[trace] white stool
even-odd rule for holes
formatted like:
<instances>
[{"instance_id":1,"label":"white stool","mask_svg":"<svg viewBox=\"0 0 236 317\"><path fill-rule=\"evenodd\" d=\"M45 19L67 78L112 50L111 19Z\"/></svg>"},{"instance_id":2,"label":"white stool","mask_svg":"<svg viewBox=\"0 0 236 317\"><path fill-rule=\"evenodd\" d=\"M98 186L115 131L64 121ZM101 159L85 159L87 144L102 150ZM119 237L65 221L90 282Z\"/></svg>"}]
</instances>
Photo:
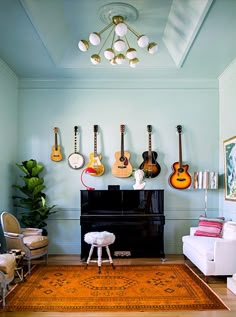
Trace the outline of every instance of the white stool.
<instances>
[{"instance_id":1,"label":"white stool","mask_svg":"<svg viewBox=\"0 0 236 317\"><path fill-rule=\"evenodd\" d=\"M90 261L91 262L97 262L98 264L98 273L101 273L101 268L102 262L108 262L112 265L113 269L115 268L113 262L110 252L109 247L110 244L114 243L115 239L115 235L112 233L105 231L102 232L92 232L86 233L84 237L84 241L89 244L91 244L91 246L88 257L86 267L86 269ZM102 247L105 247L109 260L102 260ZM97 260L91 260L91 257L93 253L94 247L97 247Z\"/></svg>"}]
</instances>

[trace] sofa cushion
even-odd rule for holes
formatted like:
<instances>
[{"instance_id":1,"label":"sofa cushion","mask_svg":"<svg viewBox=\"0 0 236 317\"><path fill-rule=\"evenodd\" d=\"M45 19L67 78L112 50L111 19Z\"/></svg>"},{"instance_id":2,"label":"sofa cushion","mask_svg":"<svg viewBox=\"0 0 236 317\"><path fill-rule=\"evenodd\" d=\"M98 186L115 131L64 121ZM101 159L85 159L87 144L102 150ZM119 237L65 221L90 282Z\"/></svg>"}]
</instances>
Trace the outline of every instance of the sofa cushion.
<instances>
[{"instance_id":1,"label":"sofa cushion","mask_svg":"<svg viewBox=\"0 0 236 317\"><path fill-rule=\"evenodd\" d=\"M231 221L224 223L222 233L222 238L226 240L236 240L236 222L232 222Z\"/></svg>"},{"instance_id":2,"label":"sofa cushion","mask_svg":"<svg viewBox=\"0 0 236 317\"><path fill-rule=\"evenodd\" d=\"M221 237L221 233L224 221L224 218L212 218L200 217L199 220L198 227L194 234L196 236L219 237Z\"/></svg>"},{"instance_id":3,"label":"sofa cushion","mask_svg":"<svg viewBox=\"0 0 236 317\"><path fill-rule=\"evenodd\" d=\"M197 251L198 253L202 255L202 257L207 258L207 260L212 261L214 260L214 245L216 240L223 239L221 238L217 238L201 236L183 236L182 241L183 239L183 243L185 243L189 245L192 249Z\"/></svg>"}]
</instances>

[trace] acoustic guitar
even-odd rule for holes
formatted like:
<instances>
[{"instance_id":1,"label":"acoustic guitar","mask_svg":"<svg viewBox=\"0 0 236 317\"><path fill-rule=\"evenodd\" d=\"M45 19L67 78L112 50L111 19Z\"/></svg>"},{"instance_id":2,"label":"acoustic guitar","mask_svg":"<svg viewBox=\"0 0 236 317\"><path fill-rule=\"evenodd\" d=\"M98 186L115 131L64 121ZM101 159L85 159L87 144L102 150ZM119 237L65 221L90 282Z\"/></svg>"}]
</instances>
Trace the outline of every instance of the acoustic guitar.
<instances>
[{"instance_id":1,"label":"acoustic guitar","mask_svg":"<svg viewBox=\"0 0 236 317\"><path fill-rule=\"evenodd\" d=\"M53 146L52 147L51 160L57 162L62 160L63 158L61 151L61 148L59 144L58 146L58 131L59 131L58 127L54 127L55 141L55 145Z\"/></svg>"},{"instance_id":2,"label":"acoustic guitar","mask_svg":"<svg viewBox=\"0 0 236 317\"><path fill-rule=\"evenodd\" d=\"M177 130L179 138L179 162L175 162L172 166L173 172L170 176L169 179L169 183L173 188L178 189L185 189L189 187L190 187L192 181L191 176L188 172L189 165L187 164L183 165L182 160L182 143L181 141L182 127L183 126L179 125L177 126Z\"/></svg>"},{"instance_id":3,"label":"acoustic guitar","mask_svg":"<svg viewBox=\"0 0 236 317\"><path fill-rule=\"evenodd\" d=\"M143 156L144 161L142 163L139 168L145 172L145 176L149 178L153 178L159 175L161 171L161 167L160 166L157 162L156 160L158 156L157 152L153 151L152 150L152 143L151 139L152 127L151 125L147 125L148 137L148 151L143 152L142 156Z\"/></svg>"},{"instance_id":4,"label":"acoustic guitar","mask_svg":"<svg viewBox=\"0 0 236 317\"><path fill-rule=\"evenodd\" d=\"M116 177L124 178L129 177L131 176L133 169L131 164L129 160L130 158L130 153L126 151L124 151L124 139L125 125L121 125L120 127L121 137L121 151L117 151L115 154L115 162L112 167L112 174Z\"/></svg>"},{"instance_id":5,"label":"acoustic guitar","mask_svg":"<svg viewBox=\"0 0 236 317\"><path fill-rule=\"evenodd\" d=\"M101 162L102 158L102 156L97 154L97 139L98 125L94 125L93 131L94 133L94 152L89 154L89 162L87 166L88 167L90 167L96 170L96 174L91 174L91 176L100 176L104 173L105 169L104 166Z\"/></svg>"}]
</instances>

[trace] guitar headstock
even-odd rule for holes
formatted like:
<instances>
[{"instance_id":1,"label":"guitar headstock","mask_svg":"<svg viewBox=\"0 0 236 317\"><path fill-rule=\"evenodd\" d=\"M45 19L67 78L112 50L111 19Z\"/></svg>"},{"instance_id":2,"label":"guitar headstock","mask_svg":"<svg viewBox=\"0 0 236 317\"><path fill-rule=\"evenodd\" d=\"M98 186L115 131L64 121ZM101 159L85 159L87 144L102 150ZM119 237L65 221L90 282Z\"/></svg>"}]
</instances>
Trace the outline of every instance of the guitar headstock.
<instances>
[{"instance_id":1,"label":"guitar headstock","mask_svg":"<svg viewBox=\"0 0 236 317\"><path fill-rule=\"evenodd\" d=\"M59 129L58 127L54 127L54 133L57 134Z\"/></svg>"},{"instance_id":2,"label":"guitar headstock","mask_svg":"<svg viewBox=\"0 0 236 317\"><path fill-rule=\"evenodd\" d=\"M75 135L78 131L78 126L74 126L74 129Z\"/></svg>"},{"instance_id":3,"label":"guitar headstock","mask_svg":"<svg viewBox=\"0 0 236 317\"><path fill-rule=\"evenodd\" d=\"M182 127L183 126L179 125L175 128L177 128L177 131L180 135L182 132Z\"/></svg>"},{"instance_id":4,"label":"guitar headstock","mask_svg":"<svg viewBox=\"0 0 236 317\"><path fill-rule=\"evenodd\" d=\"M121 126L120 124L120 129L121 133L124 133L125 131L125 125L123 123Z\"/></svg>"},{"instance_id":5,"label":"guitar headstock","mask_svg":"<svg viewBox=\"0 0 236 317\"><path fill-rule=\"evenodd\" d=\"M98 131L98 125L94 125L94 133L97 133Z\"/></svg>"},{"instance_id":6,"label":"guitar headstock","mask_svg":"<svg viewBox=\"0 0 236 317\"><path fill-rule=\"evenodd\" d=\"M147 129L148 133L151 133L152 131L152 125L147 125Z\"/></svg>"}]
</instances>

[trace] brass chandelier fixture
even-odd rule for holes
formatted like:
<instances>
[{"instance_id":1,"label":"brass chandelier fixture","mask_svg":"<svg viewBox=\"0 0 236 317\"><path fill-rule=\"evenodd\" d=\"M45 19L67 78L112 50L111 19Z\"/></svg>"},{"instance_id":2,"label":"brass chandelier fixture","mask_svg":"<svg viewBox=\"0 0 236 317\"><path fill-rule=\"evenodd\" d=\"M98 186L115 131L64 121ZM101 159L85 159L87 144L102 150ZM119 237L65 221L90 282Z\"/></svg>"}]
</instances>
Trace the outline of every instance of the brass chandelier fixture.
<instances>
[{"instance_id":1,"label":"brass chandelier fixture","mask_svg":"<svg viewBox=\"0 0 236 317\"><path fill-rule=\"evenodd\" d=\"M100 45L102 41L101 35L106 31L109 30L108 34L104 40L101 47L97 53L91 55L90 57L92 64L96 65L100 64L102 60L101 55L102 50L105 59L109 61L111 65L123 65L128 61L130 67L135 68L139 62L137 51L131 44L131 40L128 40L128 31L135 36L138 47L147 49L148 53L153 54L157 52L159 46L154 42L150 42L147 36L143 34L140 34L130 27L127 23L128 20L136 20L138 17L138 11L132 5L121 3L111 3L101 7L101 19L105 22L111 22L99 32L90 33L89 40L80 40L78 44L79 49L84 52L89 51L90 45L96 46ZM106 49L105 46L108 42L110 38L110 46L109 43Z\"/></svg>"}]
</instances>

